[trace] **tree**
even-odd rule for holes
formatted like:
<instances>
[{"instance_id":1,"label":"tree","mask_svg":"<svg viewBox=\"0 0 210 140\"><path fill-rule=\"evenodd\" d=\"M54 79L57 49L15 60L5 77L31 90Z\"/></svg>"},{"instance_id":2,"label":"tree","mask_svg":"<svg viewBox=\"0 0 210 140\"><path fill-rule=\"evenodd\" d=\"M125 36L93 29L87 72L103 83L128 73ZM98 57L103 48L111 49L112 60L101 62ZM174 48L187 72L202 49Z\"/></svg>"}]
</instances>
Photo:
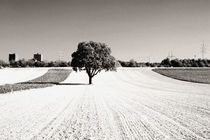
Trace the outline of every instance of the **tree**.
<instances>
[{"instance_id":1,"label":"tree","mask_svg":"<svg viewBox=\"0 0 210 140\"><path fill-rule=\"evenodd\" d=\"M59 67L68 67L68 62L62 61L57 61Z\"/></svg>"},{"instance_id":2,"label":"tree","mask_svg":"<svg viewBox=\"0 0 210 140\"><path fill-rule=\"evenodd\" d=\"M41 61L36 61L34 64L35 67L44 67L45 66L45 62Z\"/></svg>"},{"instance_id":3,"label":"tree","mask_svg":"<svg viewBox=\"0 0 210 140\"><path fill-rule=\"evenodd\" d=\"M20 59L19 61L18 59L18 63L20 67L26 67L27 66L26 62L27 63L25 59Z\"/></svg>"},{"instance_id":4,"label":"tree","mask_svg":"<svg viewBox=\"0 0 210 140\"><path fill-rule=\"evenodd\" d=\"M178 59L175 59L171 60L171 65L174 67L183 67L183 66L182 62Z\"/></svg>"},{"instance_id":5,"label":"tree","mask_svg":"<svg viewBox=\"0 0 210 140\"><path fill-rule=\"evenodd\" d=\"M204 60L198 59L198 66L201 67L205 67L205 63L202 61Z\"/></svg>"},{"instance_id":6,"label":"tree","mask_svg":"<svg viewBox=\"0 0 210 140\"><path fill-rule=\"evenodd\" d=\"M11 61L10 62L10 66L16 68L17 67L21 67L19 65L19 61L13 61L15 60Z\"/></svg>"},{"instance_id":7,"label":"tree","mask_svg":"<svg viewBox=\"0 0 210 140\"><path fill-rule=\"evenodd\" d=\"M162 60L161 65L163 65L165 67L170 67L171 66L171 62L169 58L164 58L166 59Z\"/></svg>"},{"instance_id":8,"label":"tree","mask_svg":"<svg viewBox=\"0 0 210 140\"><path fill-rule=\"evenodd\" d=\"M137 66L137 62L133 59L132 58L129 62L129 67L136 67Z\"/></svg>"},{"instance_id":9,"label":"tree","mask_svg":"<svg viewBox=\"0 0 210 140\"><path fill-rule=\"evenodd\" d=\"M9 65L9 64L2 60L0 60L0 68L3 67L8 67Z\"/></svg>"},{"instance_id":10,"label":"tree","mask_svg":"<svg viewBox=\"0 0 210 140\"><path fill-rule=\"evenodd\" d=\"M111 55L111 49L105 45L107 44L90 41L91 42L82 42L78 44L78 46L77 51L73 52L72 57L71 66L72 66L74 71L78 71L85 70L89 77L89 84L92 84L92 78L96 75L103 70L108 71L116 70L115 64L116 62L115 58L112 56Z\"/></svg>"},{"instance_id":11,"label":"tree","mask_svg":"<svg viewBox=\"0 0 210 140\"><path fill-rule=\"evenodd\" d=\"M28 67L34 67L35 65L35 60L33 59L29 59L26 64Z\"/></svg>"}]
</instances>

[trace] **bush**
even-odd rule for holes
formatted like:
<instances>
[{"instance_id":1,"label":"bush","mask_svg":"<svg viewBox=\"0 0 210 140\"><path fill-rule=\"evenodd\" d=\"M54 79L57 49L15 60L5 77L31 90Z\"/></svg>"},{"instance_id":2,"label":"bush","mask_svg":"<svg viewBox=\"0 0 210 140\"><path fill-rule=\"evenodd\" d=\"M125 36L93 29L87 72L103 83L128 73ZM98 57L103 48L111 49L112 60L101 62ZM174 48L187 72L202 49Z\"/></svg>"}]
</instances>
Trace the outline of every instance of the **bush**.
<instances>
[{"instance_id":1,"label":"bush","mask_svg":"<svg viewBox=\"0 0 210 140\"><path fill-rule=\"evenodd\" d=\"M8 67L9 65L9 64L2 60L0 60L0 67Z\"/></svg>"}]
</instances>

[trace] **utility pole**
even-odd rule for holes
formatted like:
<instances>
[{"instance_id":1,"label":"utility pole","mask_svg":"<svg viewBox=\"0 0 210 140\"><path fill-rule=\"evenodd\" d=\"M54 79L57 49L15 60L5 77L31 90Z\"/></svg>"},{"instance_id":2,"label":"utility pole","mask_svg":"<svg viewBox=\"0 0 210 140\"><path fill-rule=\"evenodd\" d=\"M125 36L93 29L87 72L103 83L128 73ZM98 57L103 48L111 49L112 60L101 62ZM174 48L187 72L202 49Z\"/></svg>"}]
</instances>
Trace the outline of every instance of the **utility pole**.
<instances>
[{"instance_id":1,"label":"utility pole","mask_svg":"<svg viewBox=\"0 0 210 140\"><path fill-rule=\"evenodd\" d=\"M172 51L168 53L168 57L170 60L174 58L176 56L174 56Z\"/></svg>"},{"instance_id":2,"label":"utility pole","mask_svg":"<svg viewBox=\"0 0 210 140\"><path fill-rule=\"evenodd\" d=\"M59 61L62 61L64 58L64 52L63 51L59 51Z\"/></svg>"},{"instance_id":3,"label":"utility pole","mask_svg":"<svg viewBox=\"0 0 210 140\"><path fill-rule=\"evenodd\" d=\"M206 49L204 41L203 41L201 49L202 59L206 58L205 57Z\"/></svg>"}]
</instances>

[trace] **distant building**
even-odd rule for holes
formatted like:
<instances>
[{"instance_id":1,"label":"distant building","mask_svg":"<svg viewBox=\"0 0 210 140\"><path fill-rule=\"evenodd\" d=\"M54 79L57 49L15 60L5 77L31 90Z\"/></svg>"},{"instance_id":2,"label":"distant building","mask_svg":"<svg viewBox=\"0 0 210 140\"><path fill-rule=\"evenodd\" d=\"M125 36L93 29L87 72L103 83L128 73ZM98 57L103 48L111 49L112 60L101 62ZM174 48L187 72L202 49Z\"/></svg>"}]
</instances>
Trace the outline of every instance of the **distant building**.
<instances>
[{"instance_id":1,"label":"distant building","mask_svg":"<svg viewBox=\"0 0 210 140\"><path fill-rule=\"evenodd\" d=\"M34 54L34 60L39 61L41 62L42 60L42 55L38 53L36 54Z\"/></svg>"},{"instance_id":2,"label":"distant building","mask_svg":"<svg viewBox=\"0 0 210 140\"><path fill-rule=\"evenodd\" d=\"M9 54L9 62L13 61L17 61L18 59L16 54L15 53L13 54Z\"/></svg>"}]
</instances>

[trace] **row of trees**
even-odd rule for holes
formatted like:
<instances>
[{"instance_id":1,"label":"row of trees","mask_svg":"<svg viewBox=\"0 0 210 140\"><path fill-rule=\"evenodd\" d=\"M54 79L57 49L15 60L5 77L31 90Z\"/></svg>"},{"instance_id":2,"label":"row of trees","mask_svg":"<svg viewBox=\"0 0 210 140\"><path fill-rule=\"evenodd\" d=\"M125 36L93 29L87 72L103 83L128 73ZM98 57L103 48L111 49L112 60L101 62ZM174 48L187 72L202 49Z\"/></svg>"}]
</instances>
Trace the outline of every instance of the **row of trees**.
<instances>
[{"instance_id":1,"label":"row of trees","mask_svg":"<svg viewBox=\"0 0 210 140\"><path fill-rule=\"evenodd\" d=\"M51 62L45 61L37 61L33 59L28 60L23 59L16 61L12 61L8 63L2 60L0 60L0 67L67 67L71 65L70 62L62 61L49 61Z\"/></svg>"},{"instance_id":2,"label":"row of trees","mask_svg":"<svg viewBox=\"0 0 210 140\"><path fill-rule=\"evenodd\" d=\"M210 67L210 60L208 59L175 59L169 60L171 59L167 58L165 59L161 62L160 66L167 67Z\"/></svg>"},{"instance_id":3,"label":"row of trees","mask_svg":"<svg viewBox=\"0 0 210 140\"><path fill-rule=\"evenodd\" d=\"M160 66L160 63L156 63L144 62L138 62L133 59L129 60L131 61L120 61L119 59L119 63L120 63L122 67L156 67Z\"/></svg>"},{"instance_id":4,"label":"row of trees","mask_svg":"<svg viewBox=\"0 0 210 140\"><path fill-rule=\"evenodd\" d=\"M119 61L119 63L120 63L122 67L210 67L210 60L208 59L175 59L169 60L171 59L167 58L161 61L163 62L160 63L154 63L144 62L140 62L140 63L132 59L133 60L127 61Z\"/></svg>"},{"instance_id":5,"label":"row of trees","mask_svg":"<svg viewBox=\"0 0 210 140\"><path fill-rule=\"evenodd\" d=\"M171 60L167 58L161 61L163 62L160 63L139 62L133 60L133 59L129 61L116 61L117 68L118 67L120 66L125 67L210 67L210 60L208 59L173 59ZM3 67L67 67L71 66L71 62L61 61L48 61L50 62L44 61L36 61L33 59L28 60L23 59L16 61L12 61L9 63L6 62L2 60L0 60L0 68Z\"/></svg>"}]
</instances>

